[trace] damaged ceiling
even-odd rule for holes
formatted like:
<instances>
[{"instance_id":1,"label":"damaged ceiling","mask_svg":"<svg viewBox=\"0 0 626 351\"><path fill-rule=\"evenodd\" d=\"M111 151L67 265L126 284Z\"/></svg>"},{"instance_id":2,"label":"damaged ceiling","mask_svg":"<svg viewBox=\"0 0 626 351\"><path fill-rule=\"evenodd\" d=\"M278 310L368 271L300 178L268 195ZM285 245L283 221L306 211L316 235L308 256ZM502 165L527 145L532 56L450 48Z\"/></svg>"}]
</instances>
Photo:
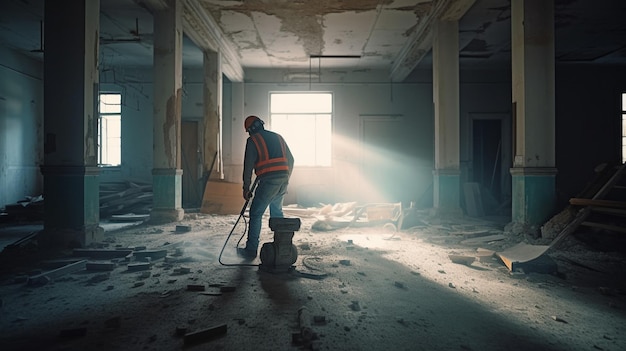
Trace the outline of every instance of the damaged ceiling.
<instances>
[{"instance_id":1,"label":"damaged ceiling","mask_svg":"<svg viewBox=\"0 0 626 351\"><path fill-rule=\"evenodd\" d=\"M336 68L365 72L373 70L387 71L390 80L402 81L418 66L430 67L430 51L432 43L432 24L434 19L459 20L460 65L466 67L490 67L510 64L510 0L321 0L317 1L295 0L186 0L183 17L185 36L183 62L186 67L201 67L203 50L220 50L223 57L224 73L232 80L243 80L246 68L265 68L309 71L311 67ZM625 64L626 49L622 38L626 37L626 23L622 17L626 9L626 2L619 0L555 0L556 61L601 64ZM101 0L101 66L150 66L152 62L152 11L164 7L163 0ZM2 2L0 14L0 45L11 47L35 58L42 59L45 41L42 36L44 0L10 0Z\"/></svg>"}]
</instances>

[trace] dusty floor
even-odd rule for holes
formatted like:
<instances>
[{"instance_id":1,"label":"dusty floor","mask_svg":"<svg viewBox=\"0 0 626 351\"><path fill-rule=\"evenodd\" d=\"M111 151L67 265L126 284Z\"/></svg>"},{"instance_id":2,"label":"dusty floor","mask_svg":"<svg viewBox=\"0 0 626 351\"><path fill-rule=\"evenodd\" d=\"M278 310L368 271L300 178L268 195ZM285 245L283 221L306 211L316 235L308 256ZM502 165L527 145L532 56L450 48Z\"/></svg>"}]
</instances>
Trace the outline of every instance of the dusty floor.
<instances>
[{"instance_id":1,"label":"dusty floor","mask_svg":"<svg viewBox=\"0 0 626 351\"><path fill-rule=\"evenodd\" d=\"M603 244L612 240L610 233L582 233L569 237L547 255L558 268L558 273L510 272L497 256L487 256L468 265L452 263L449 254L477 255L478 248L499 252L529 238L522 235L503 232L504 223L466 218L439 220L423 217L423 224L398 232L382 225L344 228L328 231L312 230L316 218L302 218L301 230L293 237L299 256L293 273L273 274L254 267L223 266L217 258L238 216L220 216L191 213L180 223L159 226L140 224L105 233L107 249L144 246L148 249L169 248L167 258L154 260L147 271L129 271L129 262L120 261L112 271L82 271L64 275L40 286L27 284L20 277L40 271L44 261L37 261L33 252L16 255L1 254L0 299L0 350L13 350L431 350L626 350L626 281L624 244L607 249ZM464 245L455 233L469 229L505 235L504 239ZM244 221L240 221L223 253L222 263L241 263L233 248L242 235ZM310 343L299 339L302 322L314 333ZM205 330L214 331L215 337L200 334L198 342L183 335ZM175 225L191 225L191 232L176 233ZM261 242L272 241L272 233L265 227ZM205 291L195 291L189 286L202 286ZM304 307L303 319L298 312Z\"/></svg>"}]
</instances>

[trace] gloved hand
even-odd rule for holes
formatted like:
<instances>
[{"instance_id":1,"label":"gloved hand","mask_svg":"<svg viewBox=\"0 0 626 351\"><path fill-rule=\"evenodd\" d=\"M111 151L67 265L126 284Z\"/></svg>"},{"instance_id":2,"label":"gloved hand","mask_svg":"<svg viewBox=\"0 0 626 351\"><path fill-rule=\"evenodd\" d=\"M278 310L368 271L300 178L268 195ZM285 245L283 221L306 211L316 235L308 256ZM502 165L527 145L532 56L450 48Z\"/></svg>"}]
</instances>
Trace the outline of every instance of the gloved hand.
<instances>
[{"instance_id":1,"label":"gloved hand","mask_svg":"<svg viewBox=\"0 0 626 351\"><path fill-rule=\"evenodd\" d=\"M252 196L252 192L248 190L244 189L243 190L243 197L245 201L249 200Z\"/></svg>"}]
</instances>

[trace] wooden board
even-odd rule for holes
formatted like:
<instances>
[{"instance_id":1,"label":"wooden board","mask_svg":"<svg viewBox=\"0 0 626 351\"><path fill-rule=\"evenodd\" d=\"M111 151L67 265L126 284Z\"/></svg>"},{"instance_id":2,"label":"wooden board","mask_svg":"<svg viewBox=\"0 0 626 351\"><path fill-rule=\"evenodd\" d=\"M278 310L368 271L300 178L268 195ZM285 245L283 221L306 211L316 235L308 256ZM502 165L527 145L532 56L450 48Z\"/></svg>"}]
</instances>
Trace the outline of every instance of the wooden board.
<instances>
[{"instance_id":1,"label":"wooden board","mask_svg":"<svg viewBox=\"0 0 626 351\"><path fill-rule=\"evenodd\" d=\"M534 260L543 255L550 247L549 245L531 245L524 243L520 243L512 247L501 252L497 252L496 254L504 263L508 267L510 271L514 271L520 264L526 263Z\"/></svg>"},{"instance_id":2,"label":"wooden board","mask_svg":"<svg viewBox=\"0 0 626 351\"><path fill-rule=\"evenodd\" d=\"M466 209L468 215L474 217L481 217L485 215L482 201L482 197L479 184L474 182L469 182L464 184L464 190Z\"/></svg>"},{"instance_id":3,"label":"wooden board","mask_svg":"<svg viewBox=\"0 0 626 351\"><path fill-rule=\"evenodd\" d=\"M210 214L231 214L235 215L240 213L245 201L242 196L242 183L234 183L230 182L209 180L206 185L201 207L200 212Z\"/></svg>"}]
</instances>

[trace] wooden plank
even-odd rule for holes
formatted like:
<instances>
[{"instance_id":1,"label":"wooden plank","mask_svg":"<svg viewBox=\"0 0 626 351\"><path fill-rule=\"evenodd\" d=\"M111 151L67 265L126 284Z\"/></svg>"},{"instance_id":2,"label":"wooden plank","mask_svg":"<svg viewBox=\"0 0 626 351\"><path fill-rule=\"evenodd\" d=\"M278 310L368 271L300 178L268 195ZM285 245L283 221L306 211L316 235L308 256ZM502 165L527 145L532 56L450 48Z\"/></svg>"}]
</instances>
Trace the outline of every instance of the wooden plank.
<instances>
[{"instance_id":1,"label":"wooden plank","mask_svg":"<svg viewBox=\"0 0 626 351\"><path fill-rule=\"evenodd\" d=\"M591 207L585 207L578 212L572 221L569 222L553 240L550 244L551 247L554 247L567 236L576 230L581 223L588 217L591 212Z\"/></svg>"},{"instance_id":2,"label":"wooden plank","mask_svg":"<svg viewBox=\"0 0 626 351\"><path fill-rule=\"evenodd\" d=\"M78 271L85 270L86 266L87 260L82 260L53 270L45 272L41 274L29 277L27 285L45 285L48 281L56 278L66 274L70 274Z\"/></svg>"},{"instance_id":3,"label":"wooden plank","mask_svg":"<svg viewBox=\"0 0 626 351\"><path fill-rule=\"evenodd\" d=\"M573 205L586 206L593 206L602 207L617 208L626 209L626 202L616 201L610 200L592 199L574 198L569 199L569 203Z\"/></svg>"},{"instance_id":4,"label":"wooden plank","mask_svg":"<svg viewBox=\"0 0 626 351\"><path fill-rule=\"evenodd\" d=\"M512 247L501 252L495 254L503 261L510 271L514 271L518 265L529 262L539 257L545 253L550 247L549 245L531 245L524 243L520 243Z\"/></svg>"},{"instance_id":5,"label":"wooden plank","mask_svg":"<svg viewBox=\"0 0 626 351\"><path fill-rule=\"evenodd\" d=\"M609 214L619 216L626 216L626 209L607 208L605 207L596 207L592 206L591 209L592 212L597 213Z\"/></svg>"},{"instance_id":6,"label":"wooden plank","mask_svg":"<svg viewBox=\"0 0 626 351\"><path fill-rule=\"evenodd\" d=\"M468 182L464 184L464 190L466 210L468 215L474 217L481 217L485 215L483 206L482 201L482 196L480 191L479 184L474 182Z\"/></svg>"},{"instance_id":7,"label":"wooden plank","mask_svg":"<svg viewBox=\"0 0 626 351\"><path fill-rule=\"evenodd\" d=\"M553 248L561 241L570 234L588 217L591 212L591 207L588 206L579 211L573 220L565 226L553 241L551 242L550 247ZM605 196L610 190L618 182L622 175L626 163L620 166L611 177L599 191L593 196L592 200L597 200Z\"/></svg>"},{"instance_id":8,"label":"wooden plank","mask_svg":"<svg viewBox=\"0 0 626 351\"><path fill-rule=\"evenodd\" d=\"M599 228L618 232L626 233L626 228L618 226L601 223L598 223L586 221L579 224L581 225L589 227Z\"/></svg>"},{"instance_id":9,"label":"wooden plank","mask_svg":"<svg viewBox=\"0 0 626 351\"><path fill-rule=\"evenodd\" d=\"M227 333L227 324L222 324L217 326L185 334L184 339L184 345L187 346L194 345L205 342L209 341L222 336Z\"/></svg>"}]
</instances>

